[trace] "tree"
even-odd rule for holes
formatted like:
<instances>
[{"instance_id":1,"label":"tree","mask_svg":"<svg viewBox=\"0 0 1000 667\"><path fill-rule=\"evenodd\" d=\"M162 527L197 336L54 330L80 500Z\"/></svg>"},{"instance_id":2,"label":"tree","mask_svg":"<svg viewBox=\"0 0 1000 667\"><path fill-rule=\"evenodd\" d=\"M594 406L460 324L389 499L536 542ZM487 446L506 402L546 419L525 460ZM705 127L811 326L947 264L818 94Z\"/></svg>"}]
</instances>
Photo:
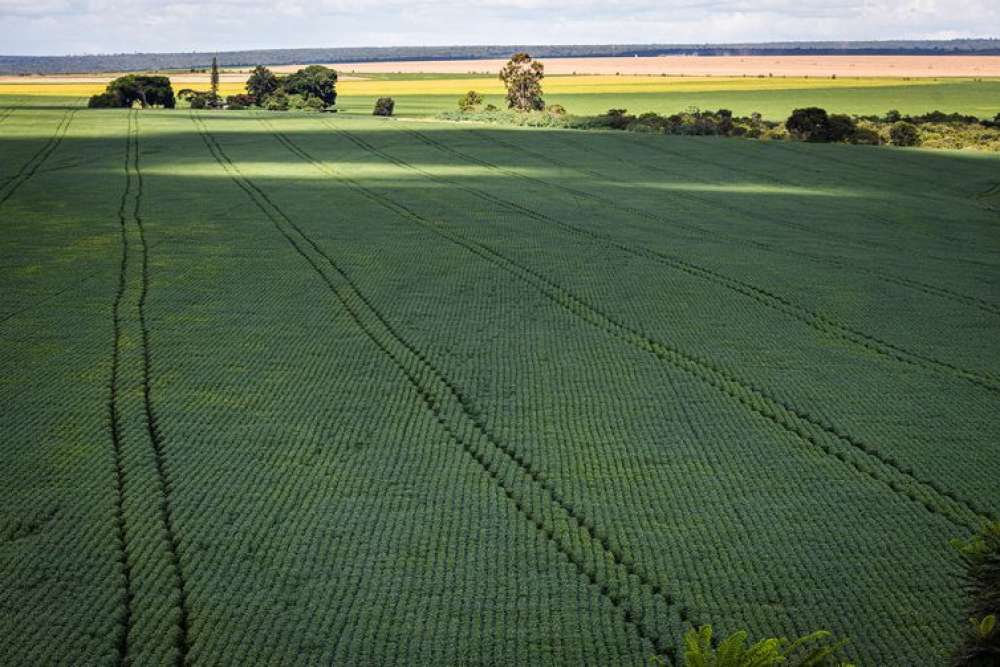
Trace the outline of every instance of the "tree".
<instances>
[{"instance_id":1,"label":"tree","mask_svg":"<svg viewBox=\"0 0 1000 667\"><path fill-rule=\"evenodd\" d=\"M380 116L393 116L395 101L390 97L380 97L375 104L373 115Z\"/></svg>"},{"instance_id":2,"label":"tree","mask_svg":"<svg viewBox=\"0 0 1000 667\"><path fill-rule=\"evenodd\" d=\"M144 109L149 106L161 106L165 108L174 108L176 103L173 90L169 78L163 76L127 75L114 80L107 85L105 93L93 96L88 105L94 108L103 107L109 107L128 108L138 101Z\"/></svg>"},{"instance_id":3,"label":"tree","mask_svg":"<svg viewBox=\"0 0 1000 667\"><path fill-rule=\"evenodd\" d=\"M325 106L334 106L337 97L336 88L338 76L336 71L321 65L311 65L292 74L281 80L281 88L289 95L298 94L307 98L312 97L319 98Z\"/></svg>"},{"instance_id":4,"label":"tree","mask_svg":"<svg viewBox=\"0 0 1000 667\"><path fill-rule=\"evenodd\" d=\"M810 142L826 142L843 140L845 132L849 130L849 126L853 126L853 120L845 116L835 116L833 121L824 109L816 107L809 107L801 109L795 109L786 122L786 128L794 136L802 140Z\"/></svg>"},{"instance_id":5,"label":"tree","mask_svg":"<svg viewBox=\"0 0 1000 667\"><path fill-rule=\"evenodd\" d=\"M246 83L246 88L249 94L253 96L260 104L279 88L279 79L271 70L264 66L258 65L252 70L251 74Z\"/></svg>"},{"instance_id":6,"label":"tree","mask_svg":"<svg viewBox=\"0 0 1000 667\"><path fill-rule=\"evenodd\" d=\"M219 85L220 77L218 67L217 58L213 57L210 76L211 96L213 102L220 100L219 93Z\"/></svg>"},{"instance_id":7,"label":"tree","mask_svg":"<svg viewBox=\"0 0 1000 667\"><path fill-rule=\"evenodd\" d=\"M857 130L857 125L854 119L848 115L840 114L829 115L828 124L827 140L833 142L841 142L851 140Z\"/></svg>"},{"instance_id":8,"label":"tree","mask_svg":"<svg viewBox=\"0 0 1000 667\"><path fill-rule=\"evenodd\" d=\"M507 90L506 98L508 103L508 107L520 111L540 110L544 109L544 102L542 96L541 81L544 77L544 66L541 62L532 60L529 54L521 52L514 55L501 71L499 76Z\"/></svg>"},{"instance_id":9,"label":"tree","mask_svg":"<svg viewBox=\"0 0 1000 667\"><path fill-rule=\"evenodd\" d=\"M460 111L464 113L474 111L477 107L483 103L483 96L475 91L471 90L458 100L458 107Z\"/></svg>"},{"instance_id":10,"label":"tree","mask_svg":"<svg viewBox=\"0 0 1000 667\"><path fill-rule=\"evenodd\" d=\"M914 124L904 121L900 121L893 124L890 129L890 139L892 144L897 146L908 147L916 146L920 144L920 136L918 128Z\"/></svg>"}]
</instances>

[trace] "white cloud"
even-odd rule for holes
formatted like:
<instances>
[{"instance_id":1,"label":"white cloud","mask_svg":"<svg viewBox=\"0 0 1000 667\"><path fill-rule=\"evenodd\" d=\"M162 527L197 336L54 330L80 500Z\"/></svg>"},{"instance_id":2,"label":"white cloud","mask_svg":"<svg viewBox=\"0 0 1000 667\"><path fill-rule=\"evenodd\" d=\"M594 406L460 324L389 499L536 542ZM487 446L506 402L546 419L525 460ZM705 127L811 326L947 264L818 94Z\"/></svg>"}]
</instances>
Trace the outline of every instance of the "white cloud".
<instances>
[{"instance_id":1,"label":"white cloud","mask_svg":"<svg viewBox=\"0 0 1000 667\"><path fill-rule=\"evenodd\" d=\"M218 0L209 2L164 0L0 0L0 51L9 54L48 54L98 52L165 51L206 51L262 48L529 43L662 43L751 42L797 40L911 39L1000 36L1000 4L993 0L738 0L722 3L704 0L575 0L555 4L547 0L482 0L478 2L412 0Z\"/></svg>"}]
</instances>

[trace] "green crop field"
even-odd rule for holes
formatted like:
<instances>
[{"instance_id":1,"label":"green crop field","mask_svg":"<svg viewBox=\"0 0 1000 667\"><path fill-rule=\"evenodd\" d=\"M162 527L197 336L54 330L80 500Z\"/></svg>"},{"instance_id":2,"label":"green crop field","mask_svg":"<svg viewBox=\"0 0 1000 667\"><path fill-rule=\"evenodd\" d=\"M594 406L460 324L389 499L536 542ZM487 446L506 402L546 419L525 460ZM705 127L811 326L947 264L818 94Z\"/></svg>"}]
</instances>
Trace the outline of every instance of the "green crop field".
<instances>
[{"instance_id":1,"label":"green crop field","mask_svg":"<svg viewBox=\"0 0 1000 667\"><path fill-rule=\"evenodd\" d=\"M92 110L23 98L0 103L0 628L2 664L646 664L656 655L677 665L684 629L709 622L720 635L746 628L754 639L827 629L850 641L842 655L863 665L943 665L966 625L959 555L947 544L1000 513L1000 156L994 154L505 128L326 114Z\"/></svg>"}]
</instances>

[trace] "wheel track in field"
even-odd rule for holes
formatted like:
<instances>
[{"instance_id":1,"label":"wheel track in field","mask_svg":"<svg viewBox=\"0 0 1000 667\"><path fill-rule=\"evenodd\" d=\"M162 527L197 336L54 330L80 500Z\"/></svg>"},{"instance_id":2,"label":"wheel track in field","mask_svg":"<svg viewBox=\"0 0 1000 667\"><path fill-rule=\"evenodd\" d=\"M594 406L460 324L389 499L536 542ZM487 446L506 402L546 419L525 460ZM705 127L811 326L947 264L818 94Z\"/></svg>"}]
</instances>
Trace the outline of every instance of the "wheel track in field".
<instances>
[{"instance_id":1,"label":"wheel track in field","mask_svg":"<svg viewBox=\"0 0 1000 667\"><path fill-rule=\"evenodd\" d=\"M126 140L126 152L124 164L126 184L121 197L118 212L120 230L121 252L118 286L112 308L113 344L109 390L108 412L116 485L115 519L119 569L123 580L122 613L119 619L119 635L116 641L117 663L121 665L129 665L130 635L132 623L132 568L128 554L128 535L124 509L126 474L124 468L118 398L118 381L120 352L122 335L120 310L127 283L128 243L126 215L127 202L131 192L130 162L132 158L132 118L130 114Z\"/></svg>"},{"instance_id":2,"label":"wheel track in field","mask_svg":"<svg viewBox=\"0 0 1000 667\"><path fill-rule=\"evenodd\" d=\"M9 107L4 111L0 113L0 124L2 124L16 111L16 107Z\"/></svg>"},{"instance_id":3,"label":"wheel track in field","mask_svg":"<svg viewBox=\"0 0 1000 667\"><path fill-rule=\"evenodd\" d=\"M716 284L799 321L823 335L846 342L866 352L878 354L898 362L919 367L971 383L1000 396L1000 380L987 373L972 371L933 357L912 351L852 327L773 292L679 257L647 248L633 246L610 236L547 215L514 201L508 200L448 178L436 175L378 149L365 140L341 129L328 121L324 123L360 147L400 166L467 192L477 197L544 223L555 225L570 232L614 247L631 255L654 261L697 278ZM409 133L420 135L421 140L441 150L448 150L439 143L414 130L404 130ZM467 159L473 159L460 151L455 151Z\"/></svg>"},{"instance_id":4,"label":"wheel track in field","mask_svg":"<svg viewBox=\"0 0 1000 667\"><path fill-rule=\"evenodd\" d=\"M464 248L524 282L575 316L642 351L647 352L706 383L738 402L751 412L772 422L804 443L840 460L855 470L889 487L893 492L921 505L930 512L940 514L957 526L975 529L981 519L995 519L992 512L930 480L920 478L910 469L874 447L818 417L768 394L765 390L739 378L709 359L703 359L656 340L603 312L592 304L534 270L504 255L494 248L436 224L387 196L375 193L310 157L303 149L296 147L296 152L330 175L351 184L373 201L420 225L437 235ZM852 452L872 467L866 466L847 455ZM840 443L839 451L822 439ZM877 470L882 465L889 470Z\"/></svg>"},{"instance_id":5,"label":"wheel track in field","mask_svg":"<svg viewBox=\"0 0 1000 667\"><path fill-rule=\"evenodd\" d=\"M22 166L18 172L0 187L0 207L4 204L19 188L31 178L59 146L65 136L74 117L79 109L74 108L65 111L61 117L53 136L30 157Z\"/></svg>"},{"instance_id":6,"label":"wheel track in field","mask_svg":"<svg viewBox=\"0 0 1000 667\"><path fill-rule=\"evenodd\" d=\"M935 285L885 272L855 265L851 263L821 255L800 252L776 247L752 239L740 240L715 238L714 241L731 245L742 245L747 244L763 248L773 253L808 257L838 267L846 267L853 271L860 271L891 283L966 305L971 305L991 313L1000 315L1000 305L969 295ZM559 184L536 178L513 170L505 170L518 178L536 182L545 186L564 190L576 196L591 199L606 206L635 213L634 207L626 207L611 199ZM506 168L489 163L439 142L435 142L442 150L456 154L464 159L479 163L489 168L502 170ZM725 211L746 214L753 213L738 207L726 207L710 202L701 201L704 205ZM673 224L695 231L703 237L706 229L681 221L674 221ZM531 154L527 149L496 139L493 135L486 134L488 140ZM638 215L662 224L664 221L653 214L639 209L642 213ZM580 169L560 162L559 167L575 170ZM601 175L601 179L608 179L608 175ZM541 159L548 160L548 156L542 156ZM404 130L410 132L417 132L414 130Z\"/></svg>"},{"instance_id":7,"label":"wheel track in field","mask_svg":"<svg viewBox=\"0 0 1000 667\"><path fill-rule=\"evenodd\" d=\"M659 654L673 663L677 660L677 648L649 629L648 624L627 602L628 592L612 590L617 581L603 582L597 556L621 579L638 581L642 595L659 600L664 611L677 615L681 622L690 622L689 612L662 585L646 576L569 503L556 492L554 485L518 453L497 439L484 424L477 407L424 354L402 336L374 306L345 271L255 184L239 170L200 118L191 114L209 149L222 167L320 277L342 305L352 320L404 375L450 438L476 463L507 497L522 516L575 566L576 570L621 614L623 621ZM517 481L541 493L561 521L550 521L530 507L525 493L517 490ZM589 558L579 555L549 523L566 526L576 531L579 543L590 546ZM286 136L272 129L279 142L301 158L308 160ZM352 180L347 182L370 198L381 199ZM319 265L320 261L329 265L338 277L336 282ZM314 259L305 246L323 260ZM460 424L455 426L449 416Z\"/></svg>"},{"instance_id":8,"label":"wheel track in field","mask_svg":"<svg viewBox=\"0 0 1000 667\"><path fill-rule=\"evenodd\" d=\"M167 540L167 547L174 575L174 584L177 590L178 629L176 665L182 666L187 663L187 656L190 650L190 617L187 596L187 586L180 558L180 547L173 510L172 487L165 455L165 443L154 406L151 387L152 359L149 337L149 328L145 311L149 288L149 246L146 240L141 211L143 188L143 178L140 166L138 112L133 112L135 116L135 147L133 165L137 186L132 215L139 237L141 249L141 284L138 305L138 315L141 333L142 355L142 390L147 432L153 452L155 466L161 494L160 512Z\"/></svg>"},{"instance_id":9,"label":"wheel track in field","mask_svg":"<svg viewBox=\"0 0 1000 667\"><path fill-rule=\"evenodd\" d=\"M148 251L141 215L143 180L140 164L140 150L138 112L129 110L128 114L127 145L125 164L126 184L118 211L122 252L117 290L112 310L115 345L113 351L109 409L117 488L116 509L116 526L121 565L125 584L123 617L119 619L120 633L117 642L119 666L133 663L130 633L136 616L133 604L135 598L133 568L128 555L128 531L125 508L127 475L123 450L122 411L119 389L121 379L120 362L125 337L122 312L128 295L136 286L129 287L129 258L136 251L129 239L130 234L137 235L140 266L139 275L139 296L135 307L140 330L142 369L143 419L152 452L160 495L159 512L178 596L178 634L176 665L184 665L189 648L186 586L179 560L178 543L173 516L171 487L164 457L164 446L150 392L151 360L148 329L145 316L145 303L148 292Z\"/></svg>"}]
</instances>

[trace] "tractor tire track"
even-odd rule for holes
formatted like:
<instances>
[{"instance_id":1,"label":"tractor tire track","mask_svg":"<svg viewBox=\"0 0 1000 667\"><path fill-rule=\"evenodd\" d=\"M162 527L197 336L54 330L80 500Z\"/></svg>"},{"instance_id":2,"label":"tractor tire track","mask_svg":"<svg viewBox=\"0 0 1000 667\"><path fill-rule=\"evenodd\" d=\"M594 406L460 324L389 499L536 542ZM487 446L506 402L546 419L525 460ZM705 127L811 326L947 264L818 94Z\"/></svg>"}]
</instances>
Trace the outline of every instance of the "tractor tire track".
<instances>
[{"instance_id":1,"label":"tractor tire track","mask_svg":"<svg viewBox=\"0 0 1000 667\"><path fill-rule=\"evenodd\" d=\"M120 350L122 340L121 307L126 288L129 250L126 216L127 201L131 192L130 162L132 157L132 120L130 115L126 141L126 152L124 164L126 183L119 203L118 216L120 231L121 251L118 285L112 308L113 345L109 386L108 415L116 485L115 514L116 537L118 552L118 565L122 579L121 614L118 620L119 632L115 642L117 653L117 665L129 665L130 637L133 613L132 567L128 553L128 533L125 515L126 475L124 464L118 395Z\"/></svg>"},{"instance_id":2,"label":"tractor tire track","mask_svg":"<svg viewBox=\"0 0 1000 667\"><path fill-rule=\"evenodd\" d=\"M21 168L9 181L0 188L0 207L4 204L13 194L37 172L40 167L52 154L58 147L64 138L73 119L78 110L75 108L64 112L54 134Z\"/></svg>"},{"instance_id":3,"label":"tractor tire track","mask_svg":"<svg viewBox=\"0 0 1000 667\"><path fill-rule=\"evenodd\" d=\"M889 273L860 266L838 259L816 254L799 252L790 249L778 248L751 239L745 240L724 239L716 237L714 241L731 245L735 244L740 245L748 244L765 248L773 253L807 257L837 267L846 267L853 271L860 271L891 283L966 305L971 305L991 313L1000 315L1000 305L972 296L923 282ZM621 204L611 199L537 178L487 162L434 140L414 130L404 130L413 134L423 136L423 141L459 157L505 173L546 186L564 190L576 197L581 197L658 222L662 225L663 220L645 210L636 214L636 209ZM704 238L705 229L682 221L674 221L672 224L697 232L700 238ZM710 202L704 202L707 206L719 208L728 212L749 213L744 209L733 207L722 207ZM487 135L488 140L499 142L495 137ZM563 168L575 169L575 167L559 164ZM528 150L512 145L515 150ZM601 175L602 180L608 176Z\"/></svg>"},{"instance_id":4,"label":"tractor tire track","mask_svg":"<svg viewBox=\"0 0 1000 667\"><path fill-rule=\"evenodd\" d=\"M146 316L146 305L149 289L149 246L146 241L144 225L141 213L143 190L143 178L140 166L141 153L139 139L138 112L132 112L135 116L133 166L137 188L131 215L137 230L141 249L141 283L138 304L138 316L141 332L142 358L142 390L147 432L154 457L154 461L162 499L160 510L167 541L167 546L174 575L174 583L177 590L178 629L176 665L182 666L187 663L187 656L190 650L190 618L186 582L180 557L180 546L173 509L172 484L167 466L164 437L160 429L152 398L151 380L152 370L152 357L149 339L149 328Z\"/></svg>"},{"instance_id":5,"label":"tractor tire track","mask_svg":"<svg viewBox=\"0 0 1000 667\"><path fill-rule=\"evenodd\" d=\"M770 421L803 443L841 461L860 473L889 487L891 491L924 507L928 512L940 514L957 526L975 529L983 519L994 520L992 513L931 480L921 478L893 458L833 425L769 394L764 390L737 377L711 360L697 357L658 340L616 319L540 273L504 255L497 249L435 224L406 206L374 192L310 157L286 137L281 142L330 175L352 185L373 201L420 225L433 233L462 247L531 286L571 314L640 350L648 353L709 385L738 402L747 410Z\"/></svg>"},{"instance_id":6,"label":"tractor tire track","mask_svg":"<svg viewBox=\"0 0 1000 667\"><path fill-rule=\"evenodd\" d=\"M328 286L354 322L408 380L429 410L449 435L509 499L520 514L575 566L576 570L621 614L625 624L671 663L675 663L678 654L673 639L668 641L650 629L639 608L633 609L626 594L611 589L616 580L602 582L600 562L623 580L638 580L642 594L661 600L661 608L677 615L682 622L690 621L686 607L678 608L676 600L658 583L645 576L568 503L557 496L551 484L518 453L496 439L485 426L477 408L423 353L402 337L359 289L353 279L232 162L202 120L191 114L210 151L222 167ZM580 542L595 551L588 559L566 544L563 537L534 509L516 485L517 481L542 493L543 502L549 502L563 525L576 530ZM275 132L280 142L292 151L285 136ZM335 280L320 265L325 263L334 271Z\"/></svg>"},{"instance_id":7,"label":"tractor tire track","mask_svg":"<svg viewBox=\"0 0 1000 667\"><path fill-rule=\"evenodd\" d=\"M990 374L972 371L927 355L916 352L859 330L768 290L678 257L647 248L631 246L612 237L557 219L514 202L419 168L378 149L365 140L341 129L326 120L325 124L360 147L404 168L415 171L431 179L465 191L479 198L510 210L616 248L627 253L663 264L673 269L713 283L799 321L823 335L849 343L865 352L878 354L898 362L919 367L968 382L1000 396L1000 380Z\"/></svg>"}]
</instances>

